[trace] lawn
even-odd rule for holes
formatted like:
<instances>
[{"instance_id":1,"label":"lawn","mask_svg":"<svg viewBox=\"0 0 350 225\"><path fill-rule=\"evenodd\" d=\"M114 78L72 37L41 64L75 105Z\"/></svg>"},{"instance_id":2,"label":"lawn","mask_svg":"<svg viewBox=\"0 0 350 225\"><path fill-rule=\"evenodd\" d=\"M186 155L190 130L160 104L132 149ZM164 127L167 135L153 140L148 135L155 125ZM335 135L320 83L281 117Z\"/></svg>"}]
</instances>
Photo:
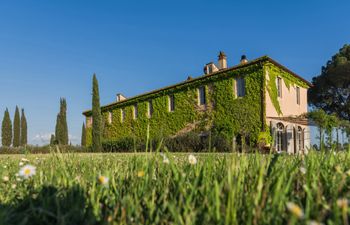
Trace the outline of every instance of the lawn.
<instances>
[{"instance_id":1,"label":"lawn","mask_svg":"<svg viewBox=\"0 0 350 225\"><path fill-rule=\"evenodd\" d=\"M144 153L126 154L56 153L41 155L0 155L0 224L210 224L319 224L347 224L349 215L348 202L350 195L350 153L311 153L306 156L247 154L194 154L194 158L186 154L172 154ZM19 170L26 165L32 165L28 171Z\"/></svg>"}]
</instances>

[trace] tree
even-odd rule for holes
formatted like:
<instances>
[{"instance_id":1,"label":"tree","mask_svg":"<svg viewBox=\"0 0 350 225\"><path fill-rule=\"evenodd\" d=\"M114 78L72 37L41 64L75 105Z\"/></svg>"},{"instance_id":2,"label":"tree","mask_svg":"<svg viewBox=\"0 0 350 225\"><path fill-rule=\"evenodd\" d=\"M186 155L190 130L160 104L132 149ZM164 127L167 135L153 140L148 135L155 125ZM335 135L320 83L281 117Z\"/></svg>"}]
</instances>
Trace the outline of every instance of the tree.
<instances>
[{"instance_id":1,"label":"tree","mask_svg":"<svg viewBox=\"0 0 350 225\"><path fill-rule=\"evenodd\" d=\"M14 118L13 131L13 147L19 147L20 145L20 115L19 110L17 105L16 107Z\"/></svg>"},{"instance_id":2,"label":"tree","mask_svg":"<svg viewBox=\"0 0 350 225\"><path fill-rule=\"evenodd\" d=\"M7 147L11 146L12 140L12 123L11 121L9 112L7 108L6 109L4 115L4 117L2 123L2 145Z\"/></svg>"},{"instance_id":3,"label":"tree","mask_svg":"<svg viewBox=\"0 0 350 225\"><path fill-rule=\"evenodd\" d=\"M329 114L334 113L341 119L350 120L350 45L344 45L339 51L339 52L332 57L332 59L327 62L326 66L322 67L320 75L313 78L312 81L313 87L309 88L308 94L309 104L317 108L322 109Z\"/></svg>"},{"instance_id":4,"label":"tree","mask_svg":"<svg viewBox=\"0 0 350 225\"><path fill-rule=\"evenodd\" d=\"M86 130L85 123L83 123L82 130L81 142L81 146L85 147L86 145Z\"/></svg>"},{"instance_id":5,"label":"tree","mask_svg":"<svg viewBox=\"0 0 350 225\"><path fill-rule=\"evenodd\" d=\"M312 120L318 128L319 130L319 141L320 139L319 145L321 152L324 148L323 149L324 139L324 130L326 129L327 123L327 114L321 109L317 110L312 111L307 114L308 118Z\"/></svg>"},{"instance_id":6,"label":"tree","mask_svg":"<svg viewBox=\"0 0 350 225\"><path fill-rule=\"evenodd\" d=\"M56 143L55 135L53 134L51 134L50 143L50 145L55 145Z\"/></svg>"},{"instance_id":7,"label":"tree","mask_svg":"<svg viewBox=\"0 0 350 225\"><path fill-rule=\"evenodd\" d=\"M102 118L100 104L99 92L98 81L95 74L93 76L92 105L92 117L93 121L92 128L92 149L95 151L101 151L102 149L102 145L101 141L102 135Z\"/></svg>"},{"instance_id":8,"label":"tree","mask_svg":"<svg viewBox=\"0 0 350 225\"><path fill-rule=\"evenodd\" d=\"M24 111L24 109L22 109L21 116L21 133L20 137L21 137L20 145L22 146L26 146L27 144L27 122L26 117Z\"/></svg>"},{"instance_id":9,"label":"tree","mask_svg":"<svg viewBox=\"0 0 350 225\"><path fill-rule=\"evenodd\" d=\"M57 143L63 145L68 145L68 128L66 116L67 106L66 100L65 98L61 98L60 101L60 112L58 113L56 121L55 136Z\"/></svg>"}]
</instances>

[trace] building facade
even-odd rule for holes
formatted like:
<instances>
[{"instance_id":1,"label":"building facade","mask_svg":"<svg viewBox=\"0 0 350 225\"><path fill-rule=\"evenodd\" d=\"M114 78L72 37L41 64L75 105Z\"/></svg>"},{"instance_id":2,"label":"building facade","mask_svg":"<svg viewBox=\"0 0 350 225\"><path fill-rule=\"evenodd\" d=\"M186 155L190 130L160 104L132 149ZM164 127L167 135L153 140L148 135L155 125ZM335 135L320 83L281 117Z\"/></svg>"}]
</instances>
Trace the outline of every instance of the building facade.
<instances>
[{"instance_id":1,"label":"building facade","mask_svg":"<svg viewBox=\"0 0 350 225\"><path fill-rule=\"evenodd\" d=\"M213 63L206 64L204 68L204 75L196 78L189 77L183 82L146 93L128 99L119 93L115 102L101 107L104 121L103 138L108 141L116 141L123 138L130 137L138 139L144 139L148 136L153 137L172 137L193 131L203 135L212 130L233 142L237 141L237 136L247 138L253 143L264 141L266 146L270 146L277 151L292 153L305 152L310 146L310 131L307 120L301 116L307 112L307 90L312 84L272 59L266 56L249 61L243 55L238 65L228 68L226 55L221 51L217 65ZM87 145L91 144L92 111L88 110L82 113L86 116L87 132Z\"/></svg>"}]
</instances>

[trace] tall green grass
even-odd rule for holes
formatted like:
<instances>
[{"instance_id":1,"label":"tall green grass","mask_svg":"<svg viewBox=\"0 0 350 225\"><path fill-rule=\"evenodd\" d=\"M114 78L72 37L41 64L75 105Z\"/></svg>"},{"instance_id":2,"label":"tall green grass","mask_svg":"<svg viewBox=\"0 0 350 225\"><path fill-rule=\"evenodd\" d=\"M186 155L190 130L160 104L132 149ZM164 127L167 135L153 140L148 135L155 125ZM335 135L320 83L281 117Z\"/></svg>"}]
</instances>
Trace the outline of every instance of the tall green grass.
<instances>
[{"instance_id":1,"label":"tall green grass","mask_svg":"<svg viewBox=\"0 0 350 225\"><path fill-rule=\"evenodd\" d=\"M346 199L350 198L350 155L346 153L312 153L306 156L247 154L196 154L197 164L193 165L188 162L188 154L168 154L164 156L157 153L113 154L68 154L55 153L43 155L0 155L0 178L8 177L9 181L0 181L0 224L308 224L318 222L326 224L347 224L349 212ZM19 164L24 156L30 164L36 166L37 170L34 176L25 180L15 176L20 168ZM97 178L100 174L109 178L108 186L100 184ZM287 207L287 203L294 203L295 208ZM169 164L163 162L165 156L170 160Z\"/></svg>"}]
</instances>

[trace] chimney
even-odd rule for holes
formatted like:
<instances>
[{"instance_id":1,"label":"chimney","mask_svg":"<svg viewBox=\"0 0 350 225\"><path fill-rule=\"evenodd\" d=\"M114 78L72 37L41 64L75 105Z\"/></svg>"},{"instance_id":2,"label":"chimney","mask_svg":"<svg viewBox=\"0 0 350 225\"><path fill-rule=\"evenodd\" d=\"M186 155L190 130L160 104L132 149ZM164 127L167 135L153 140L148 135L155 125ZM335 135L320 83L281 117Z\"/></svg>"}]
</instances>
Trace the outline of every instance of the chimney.
<instances>
[{"instance_id":1,"label":"chimney","mask_svg":"<svg viewBox=\"0 0 350 225\"><path fill-rule=\"evenodd\" d=\"M241 58L240 62L241 64L245 64L249 62L248 61L246 55L242 55Z\"/></svg>"},{"instance_id":2,"label":"chimney","mask_svg":"<svg viewBox=\"0 0 350 225\"><path fill-rule=\"evenodd\" d=\"M119 92L116 96L116 101L118 102L128 99L120 93Z\"/></svg>"},{"instance_id":3,"label":"chimney","mask_svg":"<svg viewBox=\"0 0 350 225\"><path fill-rule=\"evenodd\" d=\"M218 57L218 68L219 70L226 69L227 67L227 58L224 52L220 51Z\"/></svg>"},{"instance_id":4,"label":"chimney","mask_svg":"<svg viewBox=\"0 0 350 225\"><path fill-rule=\"evenodd\" d=\"M204 68L204 72L206 75L219 71L219 70L216 65L212 62L208 63L207 63Z\"/></svg>"}]
</instances>

